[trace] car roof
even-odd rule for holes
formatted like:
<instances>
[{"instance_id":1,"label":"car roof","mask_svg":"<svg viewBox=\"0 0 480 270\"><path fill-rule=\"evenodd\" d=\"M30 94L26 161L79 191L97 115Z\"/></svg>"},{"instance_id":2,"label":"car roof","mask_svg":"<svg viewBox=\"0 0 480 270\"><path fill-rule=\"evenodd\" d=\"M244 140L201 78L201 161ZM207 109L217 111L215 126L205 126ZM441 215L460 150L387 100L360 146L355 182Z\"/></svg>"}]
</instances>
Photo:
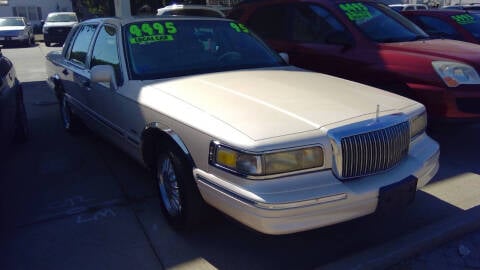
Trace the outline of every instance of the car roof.
<instances>
[{"instance_id":1,"label":"car roof","mask_svg":"<svg viewBox=\"0 0 480 270\"><path fill-rule=\"evenodd\" d=\"M50 15L65 14L76 15L76 13L74 12L51 12L47 14Z\"/></svg>"},{"instance_id":2,"label":"car roof","mask_svg":"<svg viewBox=\"0 0 480 270\"><path fill-rule=\"evenodd\" d=\"M468 10L454 9L431 9L429 10L415 10L401 11L402 14L423 15L440 15L449 16L469 13Z\"/></svg>"},{"instance_id":3,"label":"car roof","mask_svg":"<svg viewBox=\"0 0 480 270\"><path fill-rule=\"evenodd\" d=\"M163 16L151 15L143 16L139 15L137 16L113 17L91 18L80 23L82 24L95 22L99 23L103 23L101 22L108 23L119 24L124 25L137 22L150 21L166 20L171 21L200 20L204 20L227 21L232 21L228 18L208 17L200 16L196 17L192 16Z\"/></svg>"},{"instance_id":4,"label":"car roof","mask_svg":"<svg viewBox=\"0 0 480 270\"><path fill-rule=\"evenodd\" d=\"M208 6L202 5L193 5L173 4L174 5L169 5L162 8L157 9L157 15L162 15L163 11L164 12L175 10L203 10L215 12L219 14L220 16L225 17L225 14L220 10L216 8Z\"/></svg>"},{"instance_id":5,"label":"car roof","mask_svg":"<svg viewBox=\"0 0 480 270\"><path fill-rule=\"evenodd\" d=\"M240 7L244 5L249 5L262 4L267 3L265 4L290 3L315 3L334 4L332 5L343 3L348 3L352 1L350 0L243 0L234 5L234 9L236 7ZM373 0L358 0L355 2L372 3L382 3L384 2Z\"/></svg>"},{"instance_id":6,"label":"car roof","mask_svg":"<svg viewBox=\"0 0 480 270\"><path fill-rule=\"evenodd\" d=\"M8 17L0 17L0 19L27 19L25 17L17 16L12 16Z\"/></svg>"}]
</instances>

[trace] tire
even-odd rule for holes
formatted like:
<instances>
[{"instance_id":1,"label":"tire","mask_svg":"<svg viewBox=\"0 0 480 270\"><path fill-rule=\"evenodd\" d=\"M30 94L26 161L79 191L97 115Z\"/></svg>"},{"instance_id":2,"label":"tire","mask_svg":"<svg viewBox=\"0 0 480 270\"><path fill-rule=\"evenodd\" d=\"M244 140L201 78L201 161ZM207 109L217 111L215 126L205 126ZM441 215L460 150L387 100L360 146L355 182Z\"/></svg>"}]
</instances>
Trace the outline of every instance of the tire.
<instances>
[{"instance_id":1,"label":"tire","mask_svg":"<svg viewBox=\"0 0 480 270\"><path fill-rule=\"evenodd\" d=\"M27 141L28 140L29 132L28 121L24 103L22 98L17 101L17 107L15 125L14 142L17 143L23 143Z\"/></svg>"},{"instance_id":2,"label":"tire","mask_svg":"<svg viewBox=\"0 0 480 270\"><path fill-rule=\"evenodd\" d=\"M162 211L168 222L175 230L186 231L191 230L201 224L206 213L206 205L201 196L194 180L191 167L182 153L171 146L169 146L164 149L158 151L154 172L154 176L158 189Z\"/></svg>"},{"instance_id":3,"label":"tire","mask_svg":"<svg viewBox=\"0 0 480 270\"><path fill-rule=\"evenodd\" d=\"M71 108L64 94L62 93L59 100L60 114L63 128L68 132L73 133L77 132L78 126L78 121L76 117L72 112Z\"/></svg>"},{"instance_id":4,"label":"tire","mask_svg":"<svg viewBox=\"0 0 480 270\"><path fill-rule=\"evenodd\" d=\"M51 46L51 42L46 40L44 41L46 46L49 47Z\"/></svg>"}]
</instances>

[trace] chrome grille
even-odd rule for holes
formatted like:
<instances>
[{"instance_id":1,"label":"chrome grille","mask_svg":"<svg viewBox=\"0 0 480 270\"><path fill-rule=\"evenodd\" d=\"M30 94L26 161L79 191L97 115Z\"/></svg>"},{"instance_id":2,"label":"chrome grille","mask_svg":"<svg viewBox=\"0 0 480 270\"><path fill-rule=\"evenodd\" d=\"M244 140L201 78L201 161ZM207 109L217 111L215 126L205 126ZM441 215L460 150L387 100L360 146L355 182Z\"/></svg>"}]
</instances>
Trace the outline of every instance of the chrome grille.
<instances>
[{"instance_id":1,"label":"chrome grille","mask_svg":"<svg viewBox=\"0 0 480 270\"><path fill-rule=\"evenodd\" d=\"M349 178L363 176L372 174L386 170L394 166L399 163L401 159L407 155L410 141L409 126L408 122L404 122L383 129L341 138L342 160L342 169L340 173L342 178Z\"/></svg>"}]
</instances>

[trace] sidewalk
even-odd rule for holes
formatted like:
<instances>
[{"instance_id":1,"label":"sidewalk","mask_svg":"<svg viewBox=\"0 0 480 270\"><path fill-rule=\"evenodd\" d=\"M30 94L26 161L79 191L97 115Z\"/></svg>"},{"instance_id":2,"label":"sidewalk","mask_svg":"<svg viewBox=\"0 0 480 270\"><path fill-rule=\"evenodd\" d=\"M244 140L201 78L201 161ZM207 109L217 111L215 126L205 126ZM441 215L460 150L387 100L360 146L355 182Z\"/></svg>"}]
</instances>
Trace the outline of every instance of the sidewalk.
<instances>
[{"instance_id":1,"label":"sidewalk","mask_svg":"<svg viewBox=\"0 0 480 270\"><path fill-rule=\"evenodd\" d=\"M480 199L477 192L480 181L480 175L473 173L468 173L453 179L448 185L443 183L435 183L426 186L422 190L464 211L445 218L437 222L419 229L379 246L368 249L336 262L320 267L320 269L332 270L341 269L388 269L392 270L415 269L435 270L440 269L475 269L480 268ZM466 188L461 198L453 197L451 190L461 187Z\"/></svg>"}]
</instances>

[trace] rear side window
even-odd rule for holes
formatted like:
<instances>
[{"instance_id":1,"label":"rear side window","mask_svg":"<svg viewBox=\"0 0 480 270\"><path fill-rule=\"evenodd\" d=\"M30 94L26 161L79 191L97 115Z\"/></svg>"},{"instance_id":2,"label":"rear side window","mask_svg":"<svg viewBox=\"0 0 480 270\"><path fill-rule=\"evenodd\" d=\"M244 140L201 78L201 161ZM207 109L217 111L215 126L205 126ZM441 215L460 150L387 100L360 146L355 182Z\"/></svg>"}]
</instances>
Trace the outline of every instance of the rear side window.
<instances>
[{"instance_id":1,"label":"rear side window","mask_svg":"<svg viewBox=\"0 0 480 270\"><path fill-rule=\"evenodd\" d=\"M270 6L261 8L254 12L247 23L250 28L262 38L285 40L289 39L288 35L287 20L287 6L283 5L279 5L277 6Z\"/></svg>"},{"instance_id":2,"label":"rear side window","mask_svg":"<svg viewBox=\"0 0 480 270\"><path fill-rule=\"evenodd\" d=\"M243 8L235 8L228 13L228 18L230 18L234 20L238 20L243 16L244 12L245 12Z\"/></svg>"},{"instance_id":3,"label":"rear side window","mask_svg":"<svg viewBox=\"0 0 480 270\"><path fill-rule=\"evenodd\" d=\"M338 32L346 33L345 27L335 18L331 12L317 5L305 4L296 5L292 14L292 37L294 41L305 42L326 43L327 37L333 33Z\"/></svg>"},{"instance_id":4,"label":"rear side window","mask_svg":"<svg viewBox=\"0 0 480 270\"><path fill-rule=\"evenodd\" d=\"M73 41L72 49L71 50L68 59L73 62L80 65L85 66L87 57L88 50L94 34L97 27L97 25L83 25L78 31L78 33Z\"/></svg>"}]
</instances>

